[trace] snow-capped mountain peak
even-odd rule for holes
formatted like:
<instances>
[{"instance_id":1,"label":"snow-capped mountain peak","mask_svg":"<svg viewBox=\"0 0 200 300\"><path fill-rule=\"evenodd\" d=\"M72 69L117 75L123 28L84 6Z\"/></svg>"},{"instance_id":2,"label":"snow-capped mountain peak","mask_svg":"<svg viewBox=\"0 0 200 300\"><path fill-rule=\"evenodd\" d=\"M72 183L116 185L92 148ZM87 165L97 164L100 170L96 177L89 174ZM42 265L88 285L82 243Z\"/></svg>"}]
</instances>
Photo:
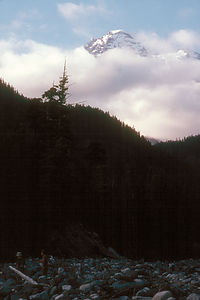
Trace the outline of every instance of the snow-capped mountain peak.
<instances>
[{"instance_id":1,"label":"snow-capped mountain peak","mask_svg":"<svg viewBox=\"0 0 200 300\"><path fill-rule=\"evenodd\" d=\"M91 54L97 57L101 55L105 52L111 49L118 48L128 48L132 50L136 54L142 56L148 56L168 61L176 59L176 60L191 59L200 59L200 54L196 52L182 49L177 49L177 51L171 53L167 53L159 54L160 53L153 54L152 51L148 51L139 41L137 41L136 37L120 29L118 30L111 30L106 34L99 38L93 38L85 45L85 49Z\"/></svg>"},{"instance_id":2,"label":"snow-capped mountain peak","mask_svg":"<svg viewBox=\"0 0 200 300\"><path fill-rule=\"evenodd\" d=\"M110 49L119 48L128 48L132 49L135 53L140 55L142 56L146 56L147 54L147 50L138 42L136 40L133 36L127 33L122 30L112 30L100 38L94 39L93 37L90 42L85 45L85 49L91 54L98 56Z\"/></svg>"}]
</instances>

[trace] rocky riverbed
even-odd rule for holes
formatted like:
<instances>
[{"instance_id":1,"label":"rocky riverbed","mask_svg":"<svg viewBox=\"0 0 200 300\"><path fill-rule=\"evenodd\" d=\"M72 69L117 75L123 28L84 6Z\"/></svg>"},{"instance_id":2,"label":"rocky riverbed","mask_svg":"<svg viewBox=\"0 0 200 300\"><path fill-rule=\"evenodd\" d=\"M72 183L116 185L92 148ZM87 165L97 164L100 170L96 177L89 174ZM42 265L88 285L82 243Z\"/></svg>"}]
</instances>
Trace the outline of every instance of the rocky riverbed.
<instances>
[{"instance_id":1,"label":"rocky riverbed","mask_svg":"<svg viewBox=\"0 0 200 300\"><path fill-rule=\"evenodd\" d=\"M52 257L49 260L49 266L47 278L42 275L40 262L39 258L33 259L26 259L26 265L24 273L40 284L34 286L22 279L9 268L10 265L15 267L15 264L7 263L0 265L0 299L4 300L33 299L50 299L55 300L70 299L77 300L81 299L90 300L99 299L126 300L130 299L141 300L167 300L179 299L196 300L200 299L200 260L183 260L176 262L169 262L153 261L155 262L136 261L124 258L113 259L109 258L61 259L56 259Z\"/></svg>"}]
</instances>

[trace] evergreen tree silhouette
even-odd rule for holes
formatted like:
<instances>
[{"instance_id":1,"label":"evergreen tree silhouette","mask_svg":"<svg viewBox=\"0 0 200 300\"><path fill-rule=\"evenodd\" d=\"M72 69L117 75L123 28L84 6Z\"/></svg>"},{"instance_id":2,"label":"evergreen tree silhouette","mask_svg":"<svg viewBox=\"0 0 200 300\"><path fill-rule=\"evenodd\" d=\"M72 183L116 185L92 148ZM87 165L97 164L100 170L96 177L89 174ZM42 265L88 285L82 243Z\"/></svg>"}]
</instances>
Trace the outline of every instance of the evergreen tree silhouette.
<instances>
[{"instance_id":1,"label":"evergreen tree silhouette","mask_svg":"<svg viewBox=\"0 0 200 300\"><path fill-rule=\"evenodd\" d=\"M59 81L58 85L55 85L53 82L53 86L50 89L46 91L42 94L42 98L43 98L45 102L55 102L65 105L69 96L70 95L68 91L69 87L68 82L69 84L69 78L66 71L66 61L65 59L63 74Z\"/></svg>"},{"instance_id":2,"label":"evergreen tree silhouette","mask_svg":"<svg viewBox=\"0 0 200 300\"><path fill-rule=\"evenodd\" d=\"M57 88L58 102L61 104L66 104L66 102L69 96L69 92L68 91L69 87L68 82L69 84L69 78L66 72L66 60L65 60L63 73L62 77L61 77Z\"/></svg>"}]
</instances>

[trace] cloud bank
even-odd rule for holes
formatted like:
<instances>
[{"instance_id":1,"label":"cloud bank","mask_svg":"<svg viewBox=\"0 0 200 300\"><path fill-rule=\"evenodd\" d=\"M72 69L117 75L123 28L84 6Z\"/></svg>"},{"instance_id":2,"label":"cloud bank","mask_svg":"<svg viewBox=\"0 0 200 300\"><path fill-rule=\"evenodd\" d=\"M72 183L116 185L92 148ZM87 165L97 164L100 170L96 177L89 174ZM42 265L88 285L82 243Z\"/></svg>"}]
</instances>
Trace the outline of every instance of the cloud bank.
<instances>
[{"instance_id":1,"label":"cloud bank","mask_svg":"<svg viewBox=\"0 0 200 300\"><path fill-rule=\"evenodd\" d=\"M85 105L95 106L109 112L145 135L157 138L168 139L181 138L188 135L200 133L200 61L192 59L178 59L173 55L167 60L162 57L142 57L135 55L129 49L114 49L106 52L100 57L96 58L91 55L82 47L70 51L68 50L37 43L31 40L21 41L11 40L0 40L0 76L26 96L31 97L38 97L52 85L53 81L57 81L62 73L65 56L67 59L67 66L70 77L70 90L72 95L70 102L85 101ZM162 53L173 52L177 38L182 32L172 33L166 40L160 39L157 35L153 35L156 40L156 49L163 49ZM193 40L195 33L191 32L190 39ZM188 38L179 41L183 45ZM143 33L143 40L148 35ZM149 40L153 37L151 33Z\"/></svg>"}]
</instances>

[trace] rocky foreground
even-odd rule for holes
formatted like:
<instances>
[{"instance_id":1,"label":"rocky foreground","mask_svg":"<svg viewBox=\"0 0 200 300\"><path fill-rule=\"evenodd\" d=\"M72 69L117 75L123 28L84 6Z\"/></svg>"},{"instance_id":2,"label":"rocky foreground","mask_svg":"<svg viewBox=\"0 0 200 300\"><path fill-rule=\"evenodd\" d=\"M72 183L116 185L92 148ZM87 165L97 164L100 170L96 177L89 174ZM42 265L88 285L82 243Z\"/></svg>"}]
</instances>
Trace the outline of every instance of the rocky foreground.
<instances>
[{"instance_id":1,"label":"rocky foreground","mask_svg":"<svg viewBox=\"0 0 200 300\"><path fill-rule=\"evenodd\" d=\"M92 299L113 299L129 300L127 299L152 300L180 299L195 300L200 299L200 260L184 260L176 262L165 262L157 261L153 262L135 261L123 258L116 259L106 258L64 259L54 259L52 256L49 261L48 277L42 276L40 261L39 259L26 259L26 266L24 273L40 284L32 285L13 272L9 267L10 265L15 267L15 264L0 264L0 299L4 300L33 299L50 299L54 300L71 299L76 300L83 299L87 300Z\"/></svg>"}]
</instances>

